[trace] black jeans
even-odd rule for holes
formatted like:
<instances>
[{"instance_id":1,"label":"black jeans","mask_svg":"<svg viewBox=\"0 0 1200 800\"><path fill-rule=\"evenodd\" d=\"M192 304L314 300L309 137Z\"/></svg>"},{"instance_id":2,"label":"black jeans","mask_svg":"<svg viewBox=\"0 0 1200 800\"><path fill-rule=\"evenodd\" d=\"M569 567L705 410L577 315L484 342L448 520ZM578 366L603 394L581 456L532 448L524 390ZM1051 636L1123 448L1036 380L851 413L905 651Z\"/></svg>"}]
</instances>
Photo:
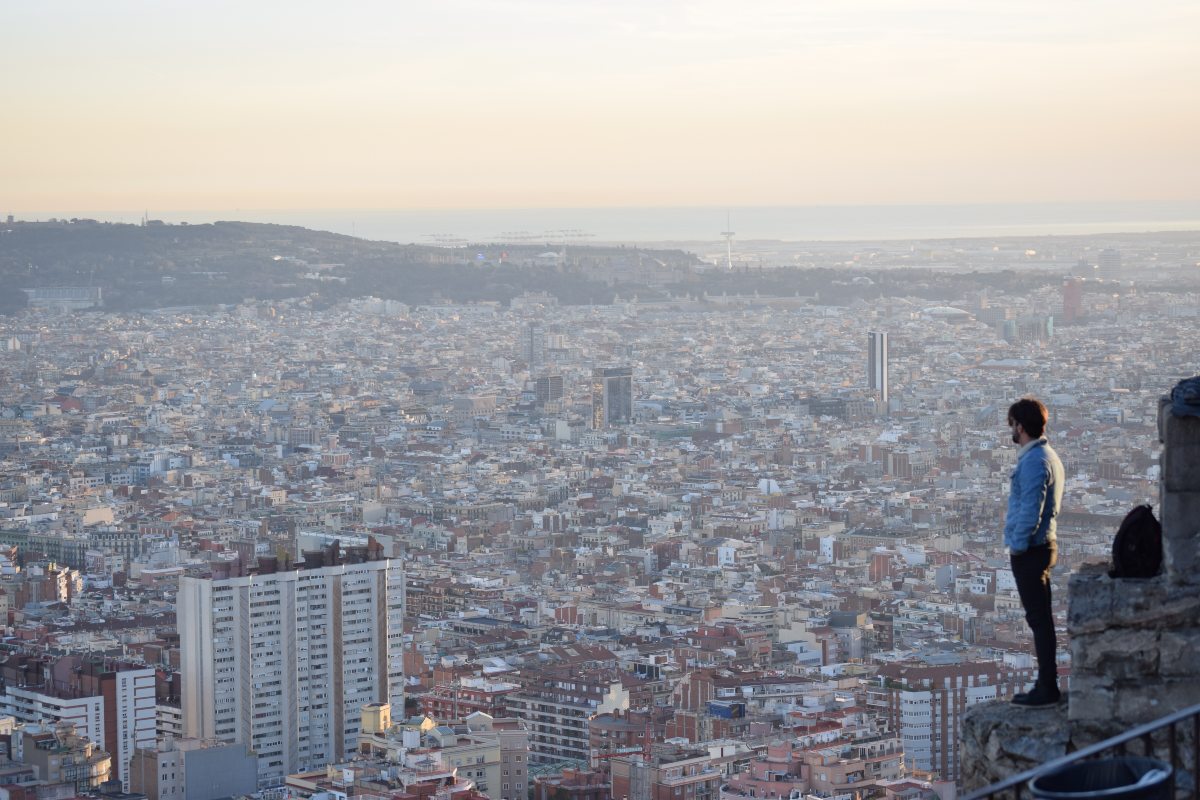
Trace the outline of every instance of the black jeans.
<instances>
[{"instance_id":1,"label":"black jeans","mask_svg":"<svg viewBox=\"0 0 1200 800\"><path fill-rule=\"evenodd\" d=\"M1025 612L1025 618L1033 634L1034 644L1038 665L1038 675L1037 684L1048 689L1057 687L1056 638L1052 609L1051 571L1057 560L1057 548L1055 542L1029 548L1022 553L1010 555L1011 566L1020 599Z\"/></svg>"}]
</instances>

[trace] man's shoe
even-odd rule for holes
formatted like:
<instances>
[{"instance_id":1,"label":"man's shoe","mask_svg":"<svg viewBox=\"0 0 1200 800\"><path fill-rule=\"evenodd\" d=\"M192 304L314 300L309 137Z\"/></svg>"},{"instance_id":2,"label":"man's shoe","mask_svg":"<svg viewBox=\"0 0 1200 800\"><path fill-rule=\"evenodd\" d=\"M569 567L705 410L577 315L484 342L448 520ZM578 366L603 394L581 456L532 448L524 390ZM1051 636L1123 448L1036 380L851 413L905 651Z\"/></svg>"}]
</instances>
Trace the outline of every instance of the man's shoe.
<instances>
[{"instance_id":1,"label":"man's shoe","mask_svg":"<svg viewBox=\"0 0 1200 800\"><path fill-rule=\"evenodd\" d=\"M1061 692L1056 688L1045 688L1037 685L1030 693L1018 694L1013 697L1012 704L1023 708L1043 708L1055 706L1061 701Z\"/></svg>"}]
</instances>

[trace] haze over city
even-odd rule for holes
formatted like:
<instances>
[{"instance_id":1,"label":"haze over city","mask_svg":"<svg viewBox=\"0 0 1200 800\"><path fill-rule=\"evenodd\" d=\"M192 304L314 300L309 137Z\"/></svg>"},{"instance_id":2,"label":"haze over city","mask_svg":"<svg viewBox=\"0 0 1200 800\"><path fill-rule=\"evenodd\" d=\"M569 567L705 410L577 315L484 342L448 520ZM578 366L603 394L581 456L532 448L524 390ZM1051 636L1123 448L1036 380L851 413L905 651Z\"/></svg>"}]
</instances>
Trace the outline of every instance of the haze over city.
<instances>
[{"instance_id":1,"label":"haze over city","mask_svg":"<svg viewBox=\"0 0 1200 800\"><path fill-rule=\"evenodd\" d=\"M1013 795L1171 800L1195 794L1200 724L1200 214L1199 5L1181 2L604 2L365 2L14 3L2 13L0 198L0 800L995 800Z\"/></svg>"},{"instance_id":2,"label":"haze over city","mask_svg":"<svg viewBox=\"0 0 1200 800\"><path fill-rule=\"evenodd\" d=\"M22 3L6 8L3 50L6 158L0 170L5 202L13 211L61 215L150 208L161 214L191 210L631 207L1197 201L1200 164L1193 151L1200 127L1196 103L1200 8L1189 2L800 3L455 1L438 3L359 2L335 9L322 3Z\"/></svg>"}]
</instances>

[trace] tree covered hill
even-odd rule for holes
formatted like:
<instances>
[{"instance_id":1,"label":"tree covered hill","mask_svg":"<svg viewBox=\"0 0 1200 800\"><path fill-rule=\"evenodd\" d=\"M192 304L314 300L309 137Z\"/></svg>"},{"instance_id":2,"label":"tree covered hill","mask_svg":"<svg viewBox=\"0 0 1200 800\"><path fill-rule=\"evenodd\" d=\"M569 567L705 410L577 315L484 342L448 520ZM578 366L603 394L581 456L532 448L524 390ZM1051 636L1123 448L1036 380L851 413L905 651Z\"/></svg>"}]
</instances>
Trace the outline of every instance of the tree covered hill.
<instances>
[{"instance_id":1,"label":"tree covered hill","mask_svg":"<svg viewBox=\"0 0 1200 800\"><path fill-rule=\"evenodd\" d=\"M941 303L978 289L1021 293L1058 283L1060 275L1047 271L922 269L897 266L846 268L843 255L830 254L827 263L783 268L740 267L733 270L705 268L695 255L679 250L600 245L496 244L450 248L366 240L292 226L238 222L189 225L99 223L88 219L13 223L0 227L0 313L10 313L26 305L25 288L65 286L100 286L106 309L128 310L187 305L235 304L250 298L264 300L311 296L318 305L370 295L417 305L439 302L507 301L526 292L547 292L564 304L606 304L616 296L650 301L673 296L710 294L819 297L821 303L838 304L884 296L908 296Z\"/></svg>"},{"instance_id":2,"label":"tree covered hill","mask_svg":"<svg viewBox=\"0 0 1200 800\"><path fill-rule=\"evenodd\" d=\"M547 245L491 245L467 248L446 248L372 241L291 226L236 222L195 225L132 225L75 220L32 223L16 221L0 229L0 313L25 306L23 288L58 286L102 286L107 309L126 309L239 302L247 298L272 299L316 294L331 302L343 297L371 295L417 304L436 300L462 302L485 300L505 301L526 291L546 291L565 303L610 302L615 292L610 281L589 277L588 270L634 259L635 250L599 247L576 248L565 258L546 257ZM651 263L683 265L696 262L694 257L679 251L657 251Z\"/></svg>"}]
</instances>

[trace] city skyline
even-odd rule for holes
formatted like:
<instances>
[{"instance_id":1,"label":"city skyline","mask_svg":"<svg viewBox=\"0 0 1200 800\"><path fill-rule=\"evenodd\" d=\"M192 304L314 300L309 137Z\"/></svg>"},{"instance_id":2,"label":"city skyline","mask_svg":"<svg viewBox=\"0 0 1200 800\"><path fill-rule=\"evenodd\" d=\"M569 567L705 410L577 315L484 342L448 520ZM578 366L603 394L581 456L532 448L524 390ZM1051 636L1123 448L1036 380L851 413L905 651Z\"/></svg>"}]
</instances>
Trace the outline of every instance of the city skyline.
<instances>
[{"instance_id":1,"label":"city skyline","mask_svg":"<svg viewBox=\"0 0 1200 800\"><path fill-rule=\"evenodd\" d=\"M1200 423L1160 399L1197 361L1181 330L1200 317L1197 234L959 241L911 261L913 244L865 242L794 248L753 269L676 250L607 246L410 247L244 223L204 226L13 221L0 235L22 304L0 315L0 609L7 612L0 730L11 729L15 757L6 774L64 789L142 792L150 800L210 800L262 790L257 800L294 790L477 800L661 800L683 791L735 800L772 792L836 798L849 785L864 796L934 800L956 785L967 791L1037 764L982 756L978 728L1029 713L1009 706L1034 676L1031 636L1001 530L1017 447L1004 421L1013 398L1033 394L1049 405L1048 438L1065 459L1051 614L1066 625L1055 668L1069 699L1048 714L1097 742L1196 703L1194 597L1194 447ZM1131 506L1160 498L1164 574L1131 592L1108 576L1115 532Z\"/></svg>"},{"instance_id":2,"label":"city skyline","mask_svg":"<svg viewBox=\"0 0 1200 800\"><path fill-rule=\"evenodd\" d=\"M495 0L165 4L66 0L5 9L5 157L0 173L0 539L0 796L195 800L360 797L418 800L976 800L1039 784L1061 766L1099 772L1098 755L1138 756L1136 793L1186 788L1200 769L1200 469L1200 365L1187 333L1200 318L1200 111L1195 106L1200 7L1192 2L852 0L843 3Z\"/></svg>"}]
</instances>

